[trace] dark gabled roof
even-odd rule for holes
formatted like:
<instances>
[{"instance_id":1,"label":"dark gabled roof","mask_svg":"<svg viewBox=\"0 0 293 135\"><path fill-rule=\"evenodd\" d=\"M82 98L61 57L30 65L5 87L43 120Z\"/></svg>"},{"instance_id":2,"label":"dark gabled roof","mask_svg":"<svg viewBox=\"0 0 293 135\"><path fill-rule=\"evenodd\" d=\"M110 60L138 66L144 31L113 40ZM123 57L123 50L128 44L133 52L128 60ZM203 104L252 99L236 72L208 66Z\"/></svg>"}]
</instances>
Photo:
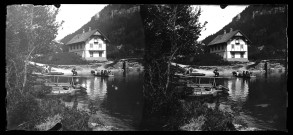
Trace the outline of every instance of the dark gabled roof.
<instances>
[{"instance_id":1,"label":"dark gabled roof","mask_svg":"<svg viewBox=\"0 0 293 135\"><path fill-rule=\"evenodd\" d=\"M219 35L208 44L208 46L211 45L223 43L227 42L227 41L233 37L236 33L240 32L248 41L248 42L252 43L251 42L240 30L236 30L222 35Z\"/></svg>"},{"instance_id":2,"label":"dark gabled roof","mask_svg":"<svg viewBox=\"0 0 293 135\"><path fill-rule=\"evenodd\" d=\"M96 32L100 33L98 34L100 35L104 37L104 38L110 42L110 41L100 30L96 29L83 33L75 35L70 41L65 44L67 45L81 42L85 42L88 38Z\"/></svg>"}]
</instances>

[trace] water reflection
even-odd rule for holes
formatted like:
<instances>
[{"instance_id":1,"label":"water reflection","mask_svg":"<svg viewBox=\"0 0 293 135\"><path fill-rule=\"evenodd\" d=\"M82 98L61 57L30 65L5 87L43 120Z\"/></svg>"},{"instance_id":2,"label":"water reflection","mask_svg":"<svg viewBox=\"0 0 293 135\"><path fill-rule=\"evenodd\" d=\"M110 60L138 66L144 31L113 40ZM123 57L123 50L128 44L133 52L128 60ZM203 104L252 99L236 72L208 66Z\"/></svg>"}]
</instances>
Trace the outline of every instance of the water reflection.
<instances>
[{"instance_id":1,"label":"water reflection","mask_svg":"<svg viewBox=\"0 0 293 135\"><path fill-rule=\"evenodd\" d=\"M109 117L106 119L111 119L112 123L111 124L117 128L124 130L133 130L138 128L140 124L142 115L143 102L142 93L143 79L141 75L143 72L132 71L124 73L120 72L114 73L114 77L103 78L99 77L80 77L74 81L84 86L87 90L87 95L80 95L76 96L78 103L77 108L82 108L80 109L88 110L89 104L93 103L92 104L100 110L104 114ZM70 100L72 101L65 103L72 106L74 99Z\"/></svg>"},{"instance_id":2,"label":"water reflection","mask_svg":"<svg viewBox=\"0 0 293 135\"><path fill-rule=\"evenodd\" d=\"M232 79L227 81L229 90L229 98L234 101L241 102L245 102L247 100L247 96L249 92L249 88L248 83L249 80L241 78L235 78L237 79Z\"/></svg>"},{"instance_id":3,"label":"water reflection","mask_svg":"<svg viewBox=\"0 0 293 135\"><path fill-rule=\"evenodd\" d=\"M229 94L228 98L222 98L220 108L226 106L230 108L235 112L236 111L240 113L237 117L245 120L249 127L255 127L261 129L274 129L285 130L286 126L286 112L287 94L286 80L281 73L268 73L266 74L258 74L256 78L245 79L241 78L237 78L223 79L223 84L229 88Z\"/></svg>"}]
</instances>

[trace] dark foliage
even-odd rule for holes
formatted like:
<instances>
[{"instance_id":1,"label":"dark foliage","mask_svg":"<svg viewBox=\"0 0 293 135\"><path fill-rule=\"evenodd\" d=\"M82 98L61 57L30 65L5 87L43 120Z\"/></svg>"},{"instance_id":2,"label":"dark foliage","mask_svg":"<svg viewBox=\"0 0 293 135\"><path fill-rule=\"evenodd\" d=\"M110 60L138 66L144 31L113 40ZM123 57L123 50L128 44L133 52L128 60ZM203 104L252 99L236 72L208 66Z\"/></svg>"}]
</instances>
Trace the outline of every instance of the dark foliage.
<instances>
[{"instance_id":1,"label":"dark foliage","mask_svg":"<svg viewBox=\"0 0 293 135\"><path fill-rule=\"evenodd\" d=\"M206 66L223 65L229 65L230 63L226 61L223 60L222 57L216 54L213 54L208 53L204 54L201 54L189 57L186 57L178 58L175 60L173 61L179 64L191 65L202 66Z\"/></svg>"},{"instance_id":2,"label":"dark foliage","mask_svg":"<svg viewBox=\"0 0 293 135\"><path fill-rule=\"evenodd\" d=\"M207 37L203 41L203 43L207 44L213 40L217 35L222 34L223 30L229 30L231 27L234 30L239 30L243 32L252 42L251 46L248 47L249 51L248 55L249 59L255 60L257 59L280 58L286 58L286 53L285 49L287 48L287 30L288 24L287 20L288 16L287 15L287 5L250 5L237 16L233 18L232 22L223 27L221 30ZM266 49L260 50L256 48L262 46Z\"/></svg>"},{"instance_id":3,"label":"dark foliage","mask_svg":"<svg viewBox=\"0 0 293 135\"><path fill-rule=\"evenodd\" d=\"M140 55L137 50L144 48L144 32L139 11L139 6L131 4L109 4L100 11L97 15L93 16L91 20L75 32L64 37L60 42L66 43L74 37L77 33L82 33L83 28L86 32L90 26L92 30L97 28L101 30L103 34L109 38L111 44L107 48L107 57L109 56L110 58L119 57L119 58L123 57ZM69 50L65 45L62 50ZM120 49L116 49L119 45Z\"/></svg>"},{"instance_id":4,"label":"dark foliage","mask_svg":"<svg viewBox=\"0 0 293 135\"><path fill-rule=\"evenodd\" d=\"M80 65L87 64L89 63L80 57L82 56L77 55L74 53L70 53L66 52L68 53L60 53L49 55L45 55L47 56L40 57L35 60L35 62L37 62L45 64L63 65Z\"/></svg>"}]
</instances>

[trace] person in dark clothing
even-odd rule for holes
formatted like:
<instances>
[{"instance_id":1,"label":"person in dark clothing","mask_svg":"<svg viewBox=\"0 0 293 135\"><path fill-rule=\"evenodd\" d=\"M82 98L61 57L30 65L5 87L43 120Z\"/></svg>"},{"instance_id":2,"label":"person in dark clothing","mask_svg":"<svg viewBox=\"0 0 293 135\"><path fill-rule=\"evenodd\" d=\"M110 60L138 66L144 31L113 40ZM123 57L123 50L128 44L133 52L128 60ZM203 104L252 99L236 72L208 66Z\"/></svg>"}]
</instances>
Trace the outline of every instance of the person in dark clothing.
<instances>
[{"instance_id":1,"label":"person in dark clothing","mask_svg":"<svg viewBox=\"0 0 293 135\"><path fill-rule=\"evenodd\" d=\"M264 67L265 72L267 72L267 62L266 60Z\"/></svg>"},{"instance_id":2,"label":"person in dark clothing","mask_svg":"<svg viewBox=\"0 0 293 135\"><path fill-rule=\"evenodd\" d=\"M244 77L245 76L245 72L244 70L242 76Z\"/></svg>"},{"instance_id":3,"label":"person in dark clothing","mask_svg":"<svg viewBox=\"0 0 293 135\"><path fill-rule=\"evenodd\" d=\"M75 66L72 70L73 76L76 76L77 74Z\"/></svg>"},{"instance_id":4,"label":"person in dark clothing","mask_svg":"<svg viewBox=\"0 0 293 135\"><path fill-rule=\"evenodd\" d=\"M107 73L107 70L104 70L104 74L106 77Z\"/></svg>"},{"instance_id":5,"label":"person in dark clothing","mask_svg":"<svg viewBox=\"0 0 293 135\"><path fill-rule=\"evenodd\" d=\"M249 71L246 71L246 76L250 76Z\"/></svg>"},{"instance_id":6,"label":"person in dark clothing","mask_svg":"<svg viewBox=\"0 0 293 135\"><path fill-rule=\"evenodd\" d=\"M123 61L123 70L126 71L126 61Z\"/></svg>"},{"instance_id":7,"label":"person in dark clothing","mask_svg":"<svg viewBox=\"0 0 293 135\"><path fill-rule=\"evenodd\" d=\"M218 69L217 68L213 71L216 77L219 76Z\"/></svg>"},{"instance_id":8,"label":"person in dark clothing","mask_svg":"<svg viewBox=\"0 0 293 135\"><path fill-rule=\"evenodd\" d=\"M104 71L102 69L101 72L101 76L104 75Z\"/></svg>"}]
</instances>

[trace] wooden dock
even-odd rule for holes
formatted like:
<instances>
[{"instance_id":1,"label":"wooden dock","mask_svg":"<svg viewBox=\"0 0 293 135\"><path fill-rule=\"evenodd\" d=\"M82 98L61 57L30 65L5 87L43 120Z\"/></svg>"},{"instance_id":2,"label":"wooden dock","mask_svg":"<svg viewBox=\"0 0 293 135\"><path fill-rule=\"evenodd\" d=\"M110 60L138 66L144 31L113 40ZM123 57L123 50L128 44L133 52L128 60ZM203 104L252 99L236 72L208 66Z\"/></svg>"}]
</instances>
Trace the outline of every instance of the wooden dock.
<instances>
[{"instance_id":1,"label":"wooden dock","mask_svg":"<svg viewBox=\"0 0 293 135\"><path fill-rule=\"evenodd\" d=\"M44 83L46 87L47 86L52 86L50 87L57 86L68 86L68 87L72 85L69 83L56 83L50 82L52 83Z\"/></svg>"}]
</instances>

